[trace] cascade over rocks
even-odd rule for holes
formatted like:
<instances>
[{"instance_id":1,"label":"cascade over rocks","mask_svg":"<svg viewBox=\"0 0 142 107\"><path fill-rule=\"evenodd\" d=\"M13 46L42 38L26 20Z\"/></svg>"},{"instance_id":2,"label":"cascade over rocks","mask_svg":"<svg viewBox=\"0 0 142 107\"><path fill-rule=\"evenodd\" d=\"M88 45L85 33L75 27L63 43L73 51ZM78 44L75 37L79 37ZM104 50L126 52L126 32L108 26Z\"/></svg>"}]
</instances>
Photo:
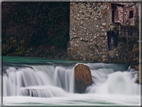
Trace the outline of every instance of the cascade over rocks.
<instances>
[{"instance_id":1,"label":"cascade over rocks","mask_svg":"<svg viewBox=\"0 0 142 107\"><path fill-rule=\"evenodd\" d=\"M74 71L75 69L75 74L74 72L75 78L75 92L80 93L86 92L85 91L87 86L91 84L92 82L92 77L90 69L87 65L81 64L79 64L75 67Z\"/></svg>"}]
</instances>

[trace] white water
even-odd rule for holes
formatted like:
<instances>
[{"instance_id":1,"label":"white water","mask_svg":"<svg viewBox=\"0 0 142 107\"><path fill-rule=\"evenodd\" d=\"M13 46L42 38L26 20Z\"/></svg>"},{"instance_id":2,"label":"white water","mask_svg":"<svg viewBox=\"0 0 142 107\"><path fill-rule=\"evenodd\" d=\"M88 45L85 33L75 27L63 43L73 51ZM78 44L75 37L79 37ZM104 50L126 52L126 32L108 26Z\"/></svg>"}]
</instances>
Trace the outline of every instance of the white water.
<instances>
[{"instance_id":1,"label":"white water","mask_svg":"<svg viewBox=\"0 0 142 107\"><path fill-rule=\"evenodd\" d=\"M69 69L62 67L56 67L54 75L55 82L54 80L56 86L63 88L66 92L68 92L73 93L74 91L74 67L72 68L67 68Z\"/></svg>"},{"instance_id":2,"label":"white water","mask_svg":"<svg viewBox=\"0 0 142 107\"><path fill-rule=\"evenodd\" d=\"M105 103L105 104L109 104L113 103L116 104L135 105L139 105L140 103L140 86L137 84L135 82L137 75L137 71L132 70L128 71L117 71L116 69L121 70L121 69L115 67L115 69L113 67L116 65L111 64L107 65L107 64L100 63L92 64L89 63L85 65L87 65L90 67L92 76L93 76L93 84L87 87L86 92L87 93L81 94L74 93L74 66L67 67L63 66L42 65L36 65L29 67L18 68L14 67L9 67L3 77L3 96L4 104L20 104L24 103L25 104L36 103L46 105L44 104L53 105L83 105L99 105Z\"/></svg>"}]
</instances>

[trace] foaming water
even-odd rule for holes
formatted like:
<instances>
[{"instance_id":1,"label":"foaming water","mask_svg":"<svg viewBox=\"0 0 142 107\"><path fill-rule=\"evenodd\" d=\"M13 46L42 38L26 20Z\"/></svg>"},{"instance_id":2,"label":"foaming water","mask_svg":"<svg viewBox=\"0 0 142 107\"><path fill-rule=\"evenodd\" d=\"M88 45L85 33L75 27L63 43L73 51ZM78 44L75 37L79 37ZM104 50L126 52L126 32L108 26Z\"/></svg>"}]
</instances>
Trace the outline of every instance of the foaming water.
<instances>
[{"instance_id":1,"label":"foaming water","mask_svg":"<svg viewBox=\"0 0 142 107\"><path fill-rule=\"evenodd\" d=\"M111 104L128 105L126 104L133 105L139 105L140 103L140 85L136 84L135 81L137 77L137 71L136 71L132 69L126 70L124 66L114 64L92 63L83 63L86 65L90 67L92 78L94 83L87 87L86 91L87 92L82 94L78 94L74 92L74 68L77 64L69 66L65 66L45 65L32 65L20 67L14 66L9 66L5 67L5 71L3 75L3 92L4 98L3 100L6 105L10 104L14 105L19 104L37 104L37 103L41 105L102 105Z\"/></svg>"},{"instance_id":2,"label":"foaming water","mask_svg":"<svg viewBox=\"0 0 142 107\"><path fill-rule=\"evenodd\" d=\"M88 87L87 90L88 93L106 94L114 94L129 95L139 95L139 85L133 82L135 81L132 80L131 73L129 72L123 72L117 71L119 72L112 73L108 75L106 81L103 81L105 82L99 84L95 84L95 83Z\"/></svg>"},{"instance_id":3,"label":"foaming water","mask_svg":"<svg viewBox=\"0 0 142 107\"><path fill-rule=\"evenodd\" d=\"M38 97L34 97L16 96L4 97L4 104L9 105L40 105L47 105L45 106L53 105L57 106L64 105L83 105L81 106L88 105L119 105L140 106L140 96L129 96L123 95L117 94L119 95L105 94L94 94L90 93L92 94L68 94L65 96L59 97L55 96L50 98Z\"/></svg>"},{"instance_id":4,"label":"foaming water","mask_svg":"<svg viewBox=\"0 0 142 107\"><path fill-rule=\"evenodd\" d=\"M21 96L25 96L40 97L46 97L51 98L49 97L54 97L58 96L59 97L66 96L67 93L65 91L58 87L48 85L46 86L39 86L41 87L37 86L33 86L24 88L21 88L20 93Z\"/></svg>"}]
</instances>

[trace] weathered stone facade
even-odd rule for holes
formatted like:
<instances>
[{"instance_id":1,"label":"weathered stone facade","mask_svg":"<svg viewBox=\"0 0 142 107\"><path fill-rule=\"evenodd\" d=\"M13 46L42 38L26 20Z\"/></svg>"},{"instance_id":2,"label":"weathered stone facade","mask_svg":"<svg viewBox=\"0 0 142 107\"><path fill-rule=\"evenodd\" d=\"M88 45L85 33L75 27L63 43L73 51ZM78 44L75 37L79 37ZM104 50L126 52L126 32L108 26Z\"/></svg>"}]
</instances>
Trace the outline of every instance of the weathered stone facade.
<instances>
[{"instance_id":1,"label":"weathered stone facade","mask_svg":"<svg viewBox=\"0 0 142 107\"><path fill-rule=\"evenodd\" d=\"M80 60L100 61L104 60L103 61L107 60L108 53L107 36L107 31L109 23L108 16L109 18L109 12L108 14L109 8L109 7L107 4L103 3L71 3L70 6L70 46L68 49L68 52L73 59Z\"/></svg>"},{"instance_id":2,"label":"weathered stone facade","mask_svg":"<svg viewBox=\"0 0 142 107\"><path fill-rule=\"evenodd\" d=\"M121 39L125 39L126 37L125 38L121 38L123 33L124 36L129 31L125 32L122 26L117 24L112 23L112 4L110 3L96 3L90 2L86 3L86 2L79 3L75 2L77 3L70 3L70 39L68 47L68 54L70 59L79 60L85 60L97 62L128 62L129 56L128 58L128 53L130 53L130 51L128 48L128 44L127 46L124 40L120 41ZM111 50L109 48L109 44L114 44L114 38L113 36L109 42L108 40L108 31L110 31L118 33L117 37L116 39L118 43L116 47ZM135 30L133 31L137 33L131 33L133 37L134 36L139 36L136 34L138 34L137 30ZM128 36L130 35L128 34L127 34Z\"/></svg>"},{"instance_id":3,"label":"weathered stone facade","mask_svg":"<svg viewBox=\"0 0 142 107\"><path fill-rule=\"evenodd\" d=\"M116 14L115 15L115 22L118 22L122 24L120 25L132 25L133 26L139 22L137 22L138 20L138 16L139 4L137 3L116 3L118 4L114 3L116 4L112 4L115 5L116 9L115 10ZM131 11L133 16L131 17L130 18Z\"/></svg>"}]
</instances>

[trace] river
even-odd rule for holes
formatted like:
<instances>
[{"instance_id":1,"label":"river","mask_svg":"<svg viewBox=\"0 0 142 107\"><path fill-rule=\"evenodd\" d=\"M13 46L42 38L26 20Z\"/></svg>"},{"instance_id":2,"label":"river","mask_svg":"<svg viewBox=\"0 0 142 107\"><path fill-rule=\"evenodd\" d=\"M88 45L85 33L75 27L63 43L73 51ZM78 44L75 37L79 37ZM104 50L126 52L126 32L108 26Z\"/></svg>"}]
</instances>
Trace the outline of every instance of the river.
<instances>
[{"instance_id":1,"label":"river","mask_svg":"<svg viewBox=\"0 0 142 107\"><path fill-rule=\"evenodd\" d=\"M3 74L2 79L3 77L3 105L9 105L16 106L14 105L39 106L48 106L55 105L53 106L83 105L87 105L85 106L91 105L95 106L96 105L109 105L113 106L118 105L128 105L139 106L141 102L140 89L140 85L135 83L137 76L138 71L132 69L127 65L123 64L105 63L83 62L60 60L42 58L14 57L8 57L4 56L2 62ZM74 91L74 67L80 63L84 64L90 67L91 75L97 78L93 78L93 84L87 87L86 92L82 94L76 93Z\"/></svg>"}]
</instances>

